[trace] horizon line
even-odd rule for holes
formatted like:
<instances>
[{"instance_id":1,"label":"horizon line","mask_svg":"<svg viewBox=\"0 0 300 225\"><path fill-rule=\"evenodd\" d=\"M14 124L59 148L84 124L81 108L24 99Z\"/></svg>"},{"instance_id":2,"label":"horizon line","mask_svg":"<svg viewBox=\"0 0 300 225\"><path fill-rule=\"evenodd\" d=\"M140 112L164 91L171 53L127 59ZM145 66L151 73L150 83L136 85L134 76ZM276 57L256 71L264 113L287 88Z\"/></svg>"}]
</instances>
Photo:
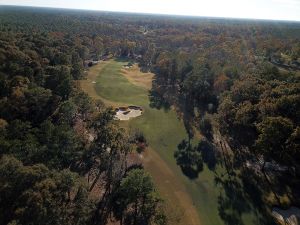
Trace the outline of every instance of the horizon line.
<instances>
[{"instance_id":1,"label":"horizon line","mask_svg":"<svg viewBox=\"0 0 300 225\"><path fill-rule=\"evenodd\" d=\"M257 21L272 22L285 22L300 23L300 20L277 19L254 18L244 17L232 17L212 16L191 15L185 14L179 14L159 13L144 12L128 11L107 10L95 9L78 8L62 7L43 6L27 5L21 5L1 4L0 2L0 7L10 7L31 8L41 8L48 9L69 10L75 10L91 12L95 12L116 13L123 13L127 14L144 15L158 16L175 17L184 17L197 18L218 19L239 20Z\"/></svg>"}]
</instances>

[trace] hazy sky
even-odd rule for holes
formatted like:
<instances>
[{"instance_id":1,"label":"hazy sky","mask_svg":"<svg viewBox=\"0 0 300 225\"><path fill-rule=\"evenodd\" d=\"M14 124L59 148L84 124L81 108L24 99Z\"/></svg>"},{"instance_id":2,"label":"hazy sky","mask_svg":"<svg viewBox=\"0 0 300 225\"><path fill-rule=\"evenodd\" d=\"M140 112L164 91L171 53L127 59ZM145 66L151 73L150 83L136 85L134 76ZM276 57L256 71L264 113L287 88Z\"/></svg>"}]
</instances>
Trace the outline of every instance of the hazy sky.
<instances>
[{"instance_id":1,"label":"hazy sky","mask_svg":"<svg viewBox=\"0 0 300 225\"><path fill-rule=\"evenodd\" d=\"M96 10L115 11L134 12L155 13L166 14L189 15L203 16L222 17L245 18L271 19L286 20L295 20L300 21L300 0L0 0L0 5L19 5L40 6L66 8L89 9Z\"/></svg>"}]
</instances>

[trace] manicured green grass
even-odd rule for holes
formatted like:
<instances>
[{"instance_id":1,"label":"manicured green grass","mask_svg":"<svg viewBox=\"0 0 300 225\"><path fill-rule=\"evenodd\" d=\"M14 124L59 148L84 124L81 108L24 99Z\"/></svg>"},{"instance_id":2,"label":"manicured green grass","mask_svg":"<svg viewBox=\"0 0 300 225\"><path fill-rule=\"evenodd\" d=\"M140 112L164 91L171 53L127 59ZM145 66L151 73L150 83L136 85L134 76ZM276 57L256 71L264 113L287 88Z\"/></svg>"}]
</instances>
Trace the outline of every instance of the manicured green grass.
<instances>
[{"instance_id":1,"label":"manicured green grass","mask_svg":"<svg viewBox=\"0 0 300 225\"><path fill-rule=\"evenodd\" d=\"M221 219L218 212L218 197L221 191L215 184L215 174L205 166L203 171L199 175L198 179L191 180L184 175L176 164L173 154L178 145L182 140L187 138L187 134L182 121L178 119L175 111L171 110L167 111L154 109L149 107L148 90L142 87L135 86L131 83L123 76L120 71L125 62L110 61L103 69L97 78L95 87L96 91L101 97L111 101L120 102L127 104L142 106L145 111L143 116L136 118L124 123L131 128L141 130L145 135L149 144L154 150L158 152L160 156L168 165L185 185L187 190L193 201L193 203L196 207L200 217L201 225L223 225L224 223ZM253 221L255 217L250 214L246 214L243 218L245 225L258 224ZM197 139L192 141L196 143Z\"/></svg>"},{"instance_id":2,"label":"manicured green grass","mask_svg":"<svg viewBox=\"0 0 300 225\"><path fill-rule=\"evenodd\" d=\"M119 62L111 61L105 66L101 72L101 76L98 76L96 80L96 86L95 84L96 91L100 96L106 99L117 102L122 102L128 104L139 104L146 105L147 99L147 93L146 89L132 85L123 75L122 77L120 70L122 65L127 64L123 62Z\"/></svg>"}]
</instances>

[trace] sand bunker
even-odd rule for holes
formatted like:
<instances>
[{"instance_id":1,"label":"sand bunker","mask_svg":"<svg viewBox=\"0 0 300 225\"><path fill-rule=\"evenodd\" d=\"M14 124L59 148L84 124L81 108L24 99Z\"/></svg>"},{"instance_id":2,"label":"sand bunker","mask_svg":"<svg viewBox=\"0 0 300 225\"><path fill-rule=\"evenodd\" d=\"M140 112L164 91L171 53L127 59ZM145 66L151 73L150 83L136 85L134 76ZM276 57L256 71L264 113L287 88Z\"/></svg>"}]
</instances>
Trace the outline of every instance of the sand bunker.
<instances>
[{"instance_id":1,"label":"sand bunker","mask_svg":"<svg viewBox=\"0 0 300 225\"><path fill-rule=\"evenodd\" d=\"M293 225L298 225L300 221L300 208L294 207L292 207L286 210L283 210L275 207L272 211L272 216L277 220L275 221L279 224L286 225L284 224Z\"/></svg>"},{"instance_id":2,"label":"sand bunker","mask_svg":"<svg viewBox=\"0 0 300 225\"><path fill-rule=\"evenodd\" d=\"M116 114L115 115L115 119L118 120L129 120L131 118L137 117L142 115L143 111L144 110L140 107L136 106L130 106L128 107L120 107L115 109Z\"/></svg>"}]
</instances>

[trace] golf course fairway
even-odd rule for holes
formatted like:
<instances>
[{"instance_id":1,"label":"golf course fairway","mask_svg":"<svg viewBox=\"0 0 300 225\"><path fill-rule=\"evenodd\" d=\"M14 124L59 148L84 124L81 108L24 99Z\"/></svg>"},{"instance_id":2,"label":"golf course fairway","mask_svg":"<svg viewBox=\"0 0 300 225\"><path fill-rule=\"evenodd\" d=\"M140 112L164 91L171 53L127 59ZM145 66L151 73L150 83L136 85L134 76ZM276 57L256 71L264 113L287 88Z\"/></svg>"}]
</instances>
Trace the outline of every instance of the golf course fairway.
<instances>
[{"instance_id":1,"label":"golf course fairway","mask_svg":"<svg viewBox=\"0 0 300 225\"><path fill-rule=\"evenodd\" d=\"M126 121L120 121L121 126L125 126L130 129L138 129L143 132L147 140L149 147L143 155L143 163L145 168L152 176L162 196L167 201L167 213L182 218L178 223L175 217L171 224L194 225L222 225L226 224L221 218L219 214L219 207L218 198L222 190L215 183L215 172L209 170L205 164L203 171L199 173L199 177L192 180L187 177L183 174L174 157L174 152L179 144L183 139L187 139L187 134L183 123L178 117L175 111L171 109L167 111L163 109L158 110L149 106L149 90L151 86L147 86L143 81L149 79L150 73L144 74L140 71L141 81L141 86L136 78L130 80L130 70L127 74L122 67L128 63L115 60L108 60L110 61L101 62L97 65L90 68L87 78L80 83L83 90L89 94L93 99L102 99L106 105L119 106L134 105L142 107L144 111L142 116ZM249 213L241 215L244 225L258 224L253 213ZM137 71L135 70L133 76L137 76ZM194 144L199 140L193 140Z\"/></svg>"}]
</instances>

